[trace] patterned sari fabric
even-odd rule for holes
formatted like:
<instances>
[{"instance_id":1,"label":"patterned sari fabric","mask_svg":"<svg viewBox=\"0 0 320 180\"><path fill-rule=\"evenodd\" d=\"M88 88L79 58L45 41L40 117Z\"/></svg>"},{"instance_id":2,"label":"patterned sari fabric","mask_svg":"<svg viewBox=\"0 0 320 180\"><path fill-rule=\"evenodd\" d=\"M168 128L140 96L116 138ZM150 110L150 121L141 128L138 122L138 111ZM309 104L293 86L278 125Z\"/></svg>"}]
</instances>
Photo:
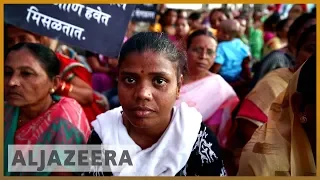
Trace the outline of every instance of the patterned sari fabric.
<instances>
[{"instance_id":1,"label":"patterned sari fabric","mask_svg":"<svg viewBox=\"0 0 320 180\"><path fill-rule=\"evenodd\" d=\"M60 75L63 80L67 82L71 81L72 78L76 76L85 82L91 87L92 87L92 76L90 72L80 63L74 60L67 58L67 57L60 54L57 54L61 64ZM88 119L89 123L97 118L96 117L96 116L106 111L107 109L107 101L105 97L101 94L95 91L92 95L94 100L92 104L86 105L82 105L82 107ZM65 95L61 94L59 95L63 96Z\"/></svg>"},{"instance_id":2,"label":"patterned sari fabric","mask_svg":"<svg viewBox=\"0 0 320 180\"><path fill-rule=\"evenodd\" d=\"M232 122L232 113L239 101L238 97L230 85L219 75L215 74L211 74L211 75L207 77L192 83L184 85L181 89L180 96L176 102L177 107L183 102L187 103L189 106L194 107L201 113L203 121L207 126L212 127L217 127L217 137L221 146L224 147L226 146L229 136L233 133L231 132Z\"/></svg>"},{"instance_id":3,"label":"patterned sari fabric","mask_svg":"<svg viewBox=\"0 0 320 180\"><path fill-rule=\"evenodd\" d=\"M251 139L244 148L241 155L238 175L243 176L306 176L315 175L316 171L316 167L311 148L308 138L297 117L295 117L291 106L291 97L296 92L299 74L300 74L300 70L295 73L290 81L286 90L281 93L272 105L268 116L269 118L268 122L256 130Z\"/></svg>"},{"instance_id":4,"label":"patterned sari fabric","mask_svg":"<svg viewBox=\"0 0 320 180\"><path fill-rule=\"evenodd\" d=\"M7 158L8 149L8 145L20 144L23 145L46 144L85 144L90 136L91 131L86 117L80 105L74 100L69 98L53 96L54 100L58 102L52 106L45 112L21 127L17 129L20 108L5 104L4 130L6 135L5 138L5 176L16 175L22 175L25 173L9 173L7 167L8 156ZM44 176L50 175L50 173L45 172L41 173L35 173L31 175Z\"/></svg>"},{"instance_id":5,"label":"patterned sari fabric","mask_svg":"<svg viewBox=\"0 0 320 180\"><path fill-rule=\"evenodd\" d=\"M268 73L264 78L260 80L251 92L247 95L242 104L238 113L237 118L246 119L259 126L262 124L267 122L268 118L267 116L272 103L277 97L280 93L286 89L287 85L293 74L288 68L281 68Z\"/></svg>"}]
</instances>

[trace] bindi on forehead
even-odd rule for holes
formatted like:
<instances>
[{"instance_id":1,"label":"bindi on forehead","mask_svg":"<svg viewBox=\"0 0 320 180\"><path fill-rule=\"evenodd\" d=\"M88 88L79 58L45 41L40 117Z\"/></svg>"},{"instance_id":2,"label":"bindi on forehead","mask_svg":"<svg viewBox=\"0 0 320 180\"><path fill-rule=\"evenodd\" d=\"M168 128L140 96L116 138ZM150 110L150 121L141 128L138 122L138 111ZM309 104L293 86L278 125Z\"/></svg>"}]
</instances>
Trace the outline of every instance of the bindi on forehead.
<instances>
[{"instance_id":1,"label":"bindi on forehead","mask_svg":"<svg viewBox=\"0 0 320 180\"><path fill-rule=\"evenodd\" d=\"M139 71L143 74L144 72L144 70Z\"/></svg>"}]
</instances>

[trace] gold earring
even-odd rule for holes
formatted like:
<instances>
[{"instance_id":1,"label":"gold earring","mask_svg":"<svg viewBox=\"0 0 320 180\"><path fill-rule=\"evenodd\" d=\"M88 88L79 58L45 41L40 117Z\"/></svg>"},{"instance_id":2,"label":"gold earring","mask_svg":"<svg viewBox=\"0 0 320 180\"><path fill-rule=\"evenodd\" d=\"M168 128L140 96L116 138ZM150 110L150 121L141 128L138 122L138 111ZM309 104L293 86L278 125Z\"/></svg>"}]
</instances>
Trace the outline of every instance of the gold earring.
<instances>
[{"instance_id":1,"label":"gold earring","mask_svg":"<svg viewBox=\"0 0 320 180\"><path fill-rule=\"evenodd\" d=\"M51 94L55 93L55 89L53 88L51 88L50 91Z\"/></svg>"}]
</instances>

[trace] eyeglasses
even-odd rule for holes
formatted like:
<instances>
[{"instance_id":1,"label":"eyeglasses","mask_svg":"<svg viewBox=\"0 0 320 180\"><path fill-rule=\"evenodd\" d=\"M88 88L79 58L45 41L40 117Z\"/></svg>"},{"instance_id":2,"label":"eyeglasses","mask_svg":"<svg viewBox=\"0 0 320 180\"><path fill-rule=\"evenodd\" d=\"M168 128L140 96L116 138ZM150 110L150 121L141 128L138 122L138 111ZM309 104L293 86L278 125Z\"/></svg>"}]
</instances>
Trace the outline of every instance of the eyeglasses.
<instances>
[{"instance_id":1,"label":"eyeglasses","mask_svg":"<svg viewBox=\"0 0 320 180\"><path fill-rule=\"evenodd\" d=\"M199 55L203 54L204 51L206 51L206 54L211 57L215 55L216 52L214 50L210 49L206 49L199 47L194 47L196 48L191 48L191 50Z\"/></svg>"}]
</instances>

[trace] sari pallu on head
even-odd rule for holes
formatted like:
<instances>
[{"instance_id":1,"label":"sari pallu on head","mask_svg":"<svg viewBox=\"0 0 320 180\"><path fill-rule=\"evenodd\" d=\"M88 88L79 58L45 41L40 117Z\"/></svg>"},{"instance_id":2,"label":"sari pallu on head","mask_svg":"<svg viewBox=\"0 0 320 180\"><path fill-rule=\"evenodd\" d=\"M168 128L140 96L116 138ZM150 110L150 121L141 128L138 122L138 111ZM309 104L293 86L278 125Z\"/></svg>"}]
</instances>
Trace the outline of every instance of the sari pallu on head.
<instances>
[{"instance_id":1,"label":"sari pallu on head","mask_svg":"<svg viewBox=\"0 0 320 180\"><path fill-rule=\"evenodd\" d=\"M7 169L8 153L8 145L21 144L21 145L46 144L85 144L87 141L91 132L89 124L87 119L80 105L74 100L69 98L63 97L53 96L53 99L57 102L43 113L36 118L30 121L26 124L19 128L17 128L19 119L20 108L5 104L4 129L6 135L4 140L5 160L5 175L7 176L11 174ZM51 173L39 173L35 175L47 175Z\"/></svg>"},{"instance_id":2,"label":"sari pallu on head","mask_svg":"<svg viewBox=\"0 0 320 180\"><path fill-rule=\"evenodd\" d=\"M316 167L311 148L308 138L299 120L299 118L294 116L291 99L292 95L296 92L299 75L301 71L301 67L293 76L286 90L280 94L272 105L268 115L269 119L268 122L256 130L251 139L244 148L241 155L238 176L306 176L315 175L316 171Z\"/></svg>"}]
</instances>

